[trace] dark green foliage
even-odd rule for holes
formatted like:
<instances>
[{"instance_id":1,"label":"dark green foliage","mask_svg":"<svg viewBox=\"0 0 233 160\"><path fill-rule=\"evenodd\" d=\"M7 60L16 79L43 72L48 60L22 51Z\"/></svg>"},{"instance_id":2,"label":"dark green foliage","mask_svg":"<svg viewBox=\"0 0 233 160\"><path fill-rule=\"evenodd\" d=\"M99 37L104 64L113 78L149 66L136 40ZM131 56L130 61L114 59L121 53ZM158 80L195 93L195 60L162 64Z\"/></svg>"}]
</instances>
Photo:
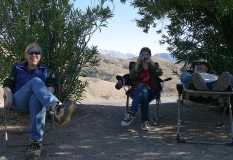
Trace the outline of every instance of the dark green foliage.
<instances>
[{"instance_id":1,"label":"dark green foliage","mask_svg":"<svg viewBox=\"0 0 233 160\"><path fill-rule=\"evenodd\" d=\"M168 43L171 54L180 62L185 62L186 64L196 59L205 58L210 61L214 68L219 72L226 70L233 72L232 62L233 60L233 30L232 32L233 24L233 0L133 0L132 5L139 9L139 14L143 17L137 21L138 26L143 28L146 33L150 27L156 27L158 21L165 17L169 19L171 23L166 26L166 28L162 28L162 30L167 30L167 34L163 36L161 43ZM158 32L161 32L161 28L159 28Z\"/></svg>"},{"instance_id":2,"label":"dark green foliage","mask_svg":"<svg viewBox=\"0 0 233 160\"><path fill-rule=\"evenodd\" d=\"M49 67L58 79L59 86L58 89L58 97L62 100L72 97L76 100L79 100L87 82L81 82L78 78L83 67L89 67L97 65L98 61L98 51L96 47L88 47L87 45L94 32L106 26L108 18L112 17L112 13L108 7L103 7L104 3L101 3L95 7L86 9L86 11L82 11L79 9L74 9L70 1L68 0L0 0L0 79L0 83L6 76L10 69L11 65L22 60L24 57L24 50L29 43L36 41L40 44L43 50L43 63Z\"/></svg>"}]
</instances>

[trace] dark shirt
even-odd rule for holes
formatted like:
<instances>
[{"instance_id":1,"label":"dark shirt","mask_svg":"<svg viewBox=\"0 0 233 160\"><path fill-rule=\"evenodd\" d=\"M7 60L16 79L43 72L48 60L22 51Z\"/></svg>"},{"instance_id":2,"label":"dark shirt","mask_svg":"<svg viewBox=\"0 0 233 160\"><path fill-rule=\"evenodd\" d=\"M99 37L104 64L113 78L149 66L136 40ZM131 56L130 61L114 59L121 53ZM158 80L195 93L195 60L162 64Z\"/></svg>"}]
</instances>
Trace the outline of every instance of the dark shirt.
<instances>
[{"instance_id":1,"label":"dark shirt","mask_svg":"<svg viewBox=\"0 0 233 160\"><path fill-rule=\"evenodd\" d=\"M41 79L47 86L51 86L55 87L56 85L56 81L49 75L47 66L42 65L38 65L36 69L30 70L28 69L26 61L25 63L21 63L13 65L12 70L9 76L5 80L3 86L11 88L12 92L14 93L18 90L30 80L35 77L37 77Z\"/></svg>"}]
</instances>

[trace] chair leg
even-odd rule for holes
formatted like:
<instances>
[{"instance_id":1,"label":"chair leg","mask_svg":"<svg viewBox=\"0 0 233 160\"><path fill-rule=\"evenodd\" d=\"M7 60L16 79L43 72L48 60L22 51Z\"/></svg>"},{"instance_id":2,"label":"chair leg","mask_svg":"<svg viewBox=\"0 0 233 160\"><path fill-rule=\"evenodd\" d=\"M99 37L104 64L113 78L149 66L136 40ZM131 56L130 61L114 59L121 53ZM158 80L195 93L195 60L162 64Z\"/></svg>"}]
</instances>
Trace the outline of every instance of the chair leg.
<instances>
[{"instance_id":1,"label":"chair leg","mask_svg":"<svg viewBox=\"0 0 233 160\"><path fill-rule=\"evenodd\" d=\"M224 111L219 111L221 112L220 119L217 121L217 125L218 127L222 127L224 125L226 117L227 109L229 109L228 99L223 99L223 100L220 104L219 106L224 109L222 110ZM226 102L228 103L224 103L224 101ZM216 116L217 118L217 115Z\"/></svg>"},{"instance_id":2,"label":"chair leg","mask_svg":"<svg viewBox=\"0 0 233 160\"><path fill-rule=\"evenodd\" d=\"M50 112L51 117L51 121L52 129L55 129L55 114L53 110L52 112Z\"/></svg>"},{"instance_id":3,"label":"chair leg","mask_svg":"<svg viewBox=\"0 0 233 160\"><path fill-rule=\"evenodd\" d=\"M229 114L230 125L231 135L231 144L233 144L233 127L232 114L232 107L230 97L229 95L228 100Z\"/></svg>"},{"instance_id":4,"label":"chair leg","mask_svg":"<svg viewBox=\"0 0 233 160\"><path fill-rule=\"evenodd\" d=\"M129 96L127 94L126 107L126 113L130 112L129 111Z\"/></svg>"},{"instance_id":5,"label":"chair leg","mask_svg":"<svg viewBox=\"0 0 233 160\"><path fill-rule=\"evenodd\" d=\"M8 113L8 109L4 106L3 112L3 116L4 120L3 121L4 125L3 123L4 133L4 141L7 146L8 142L8 137L9 139L8 135L7 122Z\"/></svg>"},{"instance_id":6,"label":"chair leg","mask_svg":"<svg viewBox=\"0 0 233 160\"><path fill-rule=\"evenodd\" d=\"M181 112L182 108L181 110L182 106L182 100L180 95L177 101L177 134L176 132L177 137L175 138L177 138L177 142L180 142L181 140L180 134L181 124Z\"/></svg>"},{"instance_id":7,"label":"chair leg","mask_svg":"<svg viewBox=\"0 0 233 160\"><path fill-rule=\"evenodd\" d=\"M156 98L155 110L153 111L155 111L154 115L154 119L157 124L159 124L160 117L159 113L159 109L161 101L159 97L157 100Z\"/></svg>"}]
</instances>

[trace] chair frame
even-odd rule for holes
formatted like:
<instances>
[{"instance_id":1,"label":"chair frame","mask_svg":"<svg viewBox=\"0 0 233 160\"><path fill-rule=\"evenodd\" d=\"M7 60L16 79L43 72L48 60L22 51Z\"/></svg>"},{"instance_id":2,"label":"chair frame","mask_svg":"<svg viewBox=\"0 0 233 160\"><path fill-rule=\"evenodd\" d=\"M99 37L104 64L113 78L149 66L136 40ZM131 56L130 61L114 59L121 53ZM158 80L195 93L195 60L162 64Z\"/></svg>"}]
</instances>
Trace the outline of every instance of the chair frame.
<instances>
[{"instance_id":1,"label":"chair frame","mask_svg":"<svg viewBox=\"0 0 233 160\"><path fill-rule=\"evenodd\" d=\"M3 142L7 147L8 145L9 137L7 123L8 123L8 119L10 112L12 112L11 108L13 108L13 106L7 106L6 104L6 100L9 98L13 98L11 97L7 97L8 95L7 96L5 89L3 95L4 104L3 109L2 116L1 116L3 120L3 128L2 126L4 135L4 142ZM52 129L56 128L55 127L55 116L54 112L51 111L50 113L52 118L51 125L52 123ZM48 90L50 90L50 92L54 93L54 88L52 87L48 87Z\"/></svg>"},{"instance_id":2,"label":"chair frame","mask_svg":"<svg viewBox=\"0 0 233 160\"><path fill-rule=\"evenodd\" d=\"M231 98L233 95L233 91L218 92L216 91L204 91L188 89L184 87L185 86L181 84L177 84L178 95L177 106L177 127L176 138L178 143L187 143L210 144L222 144L233 145L233 128L232 111ZM222 142L224 143L214 142L200 141L186 140L181 137L181 129L182 119L181 119L183 111L184 104L184 100L189 100L188 97L191 96L195 96L193 95L204 96L202 95L207 96L216 96L216 95L220 97L221 98L226 98L227 102L227 106L225 106L229 109L229 113L230 131L230 135L231 141L229 142Z\"/></svg>"},{"instance_id":3,"label":"chair frame","mask_svg":"<svg viewBox=\"0 0 233 160\"><path fill-rule=\"evenodd\" d=\"M159 112L159 110L161 102L161 94L162 90L161 90L158 96L155 97L155 99L152 99L156 101L155 106L155 114L154 112L155 117L153 117L153 121L155 121L158 126L159 124L160 117ZM124 88L124 89L126 93L126 97L127 95L126 100L126 113L130 112L129 111L129 107L130 107L129 103L129 99L130 97L127 93L127 91L131 90L129 88L128 90ZM163 80L160 82L162 87L163 87L164 83L167 81L169 81L173 79L169 77L170 78L167 78ZM123 87L125 83L123 80Z\"/></svg>"},{"instance_id":4,"label":"chair frame","mask_svg":"<svg viewBox=\"0 0 233 160\"><path fill-rule=\"evenodd\" d=\"M161 96L159 96L154 99L156 100L155 107L155 117L152 118L154 118L156 123L159 124L159 116L160 118L159 113L159 109L161 102ZM129 101L130 96L126 94L127 95L126 100L126 113L130 112L129 111L129 106L130 108Z\"/></svg>"},{"instance_id":5,"label":"chair frame","mask_svg":"<svg viewBox=\"0 0 233 160\"><path fill-rule=\"evenodd\" d=\"M7 124L8 120L7 120L10 110L11 106L6 106L6 99L8 98L5 89L4 92L3 97L4 103L2 115L3 122L3 126L2 129L3 127L4 139L6 141L4 141L7 146L9 138L8 135L8 131Z\"/></svg>"}]
</instances>

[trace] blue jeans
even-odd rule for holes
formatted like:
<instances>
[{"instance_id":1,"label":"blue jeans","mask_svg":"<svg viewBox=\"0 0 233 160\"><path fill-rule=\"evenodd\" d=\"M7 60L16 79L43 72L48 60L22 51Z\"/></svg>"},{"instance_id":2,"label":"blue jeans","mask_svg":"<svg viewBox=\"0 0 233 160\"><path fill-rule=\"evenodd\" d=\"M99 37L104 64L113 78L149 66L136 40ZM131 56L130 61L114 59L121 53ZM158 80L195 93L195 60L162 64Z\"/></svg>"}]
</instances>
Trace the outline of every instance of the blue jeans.
<instances>
[{"instance_id":1,"label":"blue jeans","mask_svg":"<svg viewBox=\"0 0 233 160\"><path fill-rule=\"evenodd\" d=\"M182 83L183 83L186 88L189 88L191 83L192 83L192 73L188 72L185 72L181 74L181 78L180 79ZM219 77L223 76L221 75L226 76L226 75L229 76L230 80L230 86L233 87L233 75L227 72L223 72ZM210 82L206 81L206 86L207 84L208 89L212 90L216 85L217 84L217 80L215 81Z\"/></svg>"},{"instance_id":2,"label":"blue jeans","mask_svg":"<svg viewBox=\"0 0 233 160\"><path fill-rule=\"evenodd\" d=\"M185 87L186 88L190 88L190 84L192 83L192 73L186 72L185 72L181 74L181 78L180 78L182 83ZM211 90L216 83L218 81L215 81L211 82L206 82L207 87Z\"/></svg>"},{"instance_id":3,"label":"blue jeans","mask_svg":"<svg viewBox=\"0 0 233 160\"><path fill-rule=\"evenodd\" d=\"M131 111L134 115L137 112L139 107L141 106L141 118L142 122L148 121L149 119L149 104L159 93L157 94L151 89L149 87L142 83L140 83L136 88L131 91L130 96L132 98L132 102Z\"/></svg>"},{"instance_id":4,"label":"blue jeans","mask_svg":"<svg viewBox=\"0 0 233 160\"><path fill-rule=\"evenodd\" d=\"M36 77L35 77L30 80L14 94L13 98L14 104L14 110L24 112L29 112L30 114L31 128L31 139L34 140L38 141L42 141L44 132L45 124L46 112L51 106L56 105L59 101L47 88L45 84L40 78Z\"/></svg>"},{"instance_id":5,"label":"blue jeans","mask_svg":"<svg viewBox=\"0 0 233 160\"><path fill-rule=\"evenodd\" d=\"M182 83L185 87L185 88L189 88L189 87L192 82L192 73L187 72L183 72L181 75L180 79Z\"/></svg>"}]
</instances>

